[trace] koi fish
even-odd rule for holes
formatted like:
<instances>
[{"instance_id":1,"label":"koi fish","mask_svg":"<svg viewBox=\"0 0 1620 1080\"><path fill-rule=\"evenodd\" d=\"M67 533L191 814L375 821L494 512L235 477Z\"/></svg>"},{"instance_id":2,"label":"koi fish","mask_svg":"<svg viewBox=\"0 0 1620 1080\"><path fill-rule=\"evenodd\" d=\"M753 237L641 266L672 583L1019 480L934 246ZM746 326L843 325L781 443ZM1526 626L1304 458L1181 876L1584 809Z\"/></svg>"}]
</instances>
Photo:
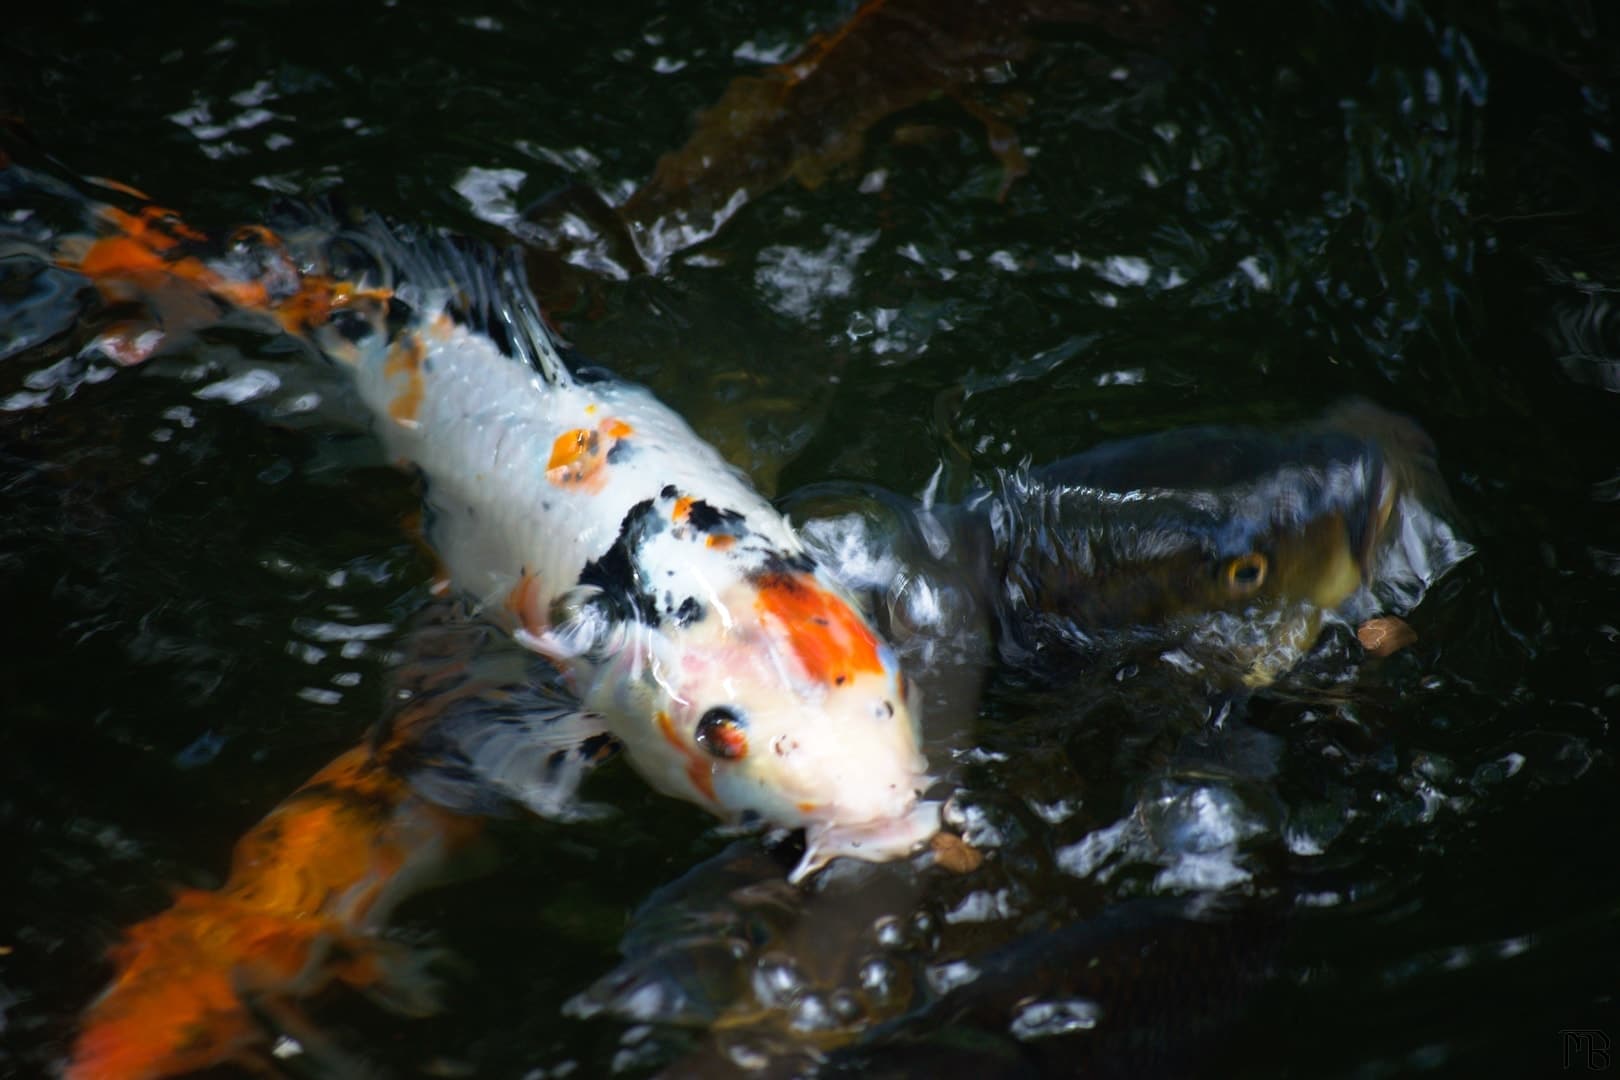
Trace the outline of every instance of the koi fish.
<instances>
[{"instance_id":1,"label":"koi fish","mask_svg":"<svg viewBox=\"0 0 1620 1080\"><path fill-rule=\"evenodd\" d=\"M514 254L504 259L471 244L397 233L375 220L348 226L322 220L283 237L262 226L243 229L216 245L170 212L148 204L135 212L99 207L100 235L62 245L57 262L86 276L106 298L122 303L157 298L171 317L160 333L119 329L106 348L136 363L200 320L195 307L179 308L173 296L205 297L216 313L243 314L300 337L349 374L390 452L425 478L429 539L463 594L563 672L575 700L521 726L468 739L467 754L482 779L545 814L565 814L582 768L537 778L528 766L543 756L622 744L633 767L658 790L732 819L807 830L807 850L794 881L841 854L877 861L906 855L938 831L938 805L919 798L930 782L905 681L893 654L839 583L805 548L786 520L680 418L644 389L598 373L573 373L559 355Z\"/></svg>"},{"instance_id":2,"label":"koi fish","mask_svg":"<svg viewBox=\"0 0 1620 1080\"><path fill-rule=\"evenodd\" d=\"M422 1016L437 1009L433 984L426 972L435 954L380 937L391 911L409 896L466 871L486 816L447 808L414 774L440 732L468 710L512 721L538 710L544 689L519 672L470 662L489 630L461 615L449 601L436 601L417 619L407 638L406 660L390 672L389 710L367 742L340 755L275 808L236 844L228 878L219 890L184 889L168 909L129 928L111 952L115 978L85 1011L65 1074L71 1080L151 1080L227 1063L259 1068L273 1028L295 1036L314 1061L342 1065L342 1053L299 1013L298 1002L340 982L399 1012Z\"/></svg>"},{"instance_id":3,"label":"koi fish","mask_svg":"<svg viewBox=\"0 0 1620 1080\"><path fill-rule=\"evenodd\" d=\"M969 505L994 553L994 596L1003 653L1062 655L1144 635L1179 640L1194 663L1213 659L1251 687L1266 686L1299 662L1331 620L1358 623L1386 610L1410 611L1430 584L1471 552L1442 514L1449 503L1439 477L1433 443L1412 421L1355 399L1308 423L1287 429L1204 426L1109 443L1046 468L999 473L994 489Z\"/></svg>"},{"instance_id":4,"label":"koi fish","mask_svg":"<svg viewBox=\"0 0 1620 1080\"><path fill-rule=\"evenodd\" d=\"M377 996L398 1011L424 1015L435 1007L420 955L377 936L391 910L479 834L480 820L443 809L415 792L404 776L368 745L348 751L316 774L237 843L227 883L219 890L183 889L170 908L129 928L111 952L116 977L84 1013L65 1076L69 1080L149 1080L232 1062L253 1066L267 1034L258 1014L267 1014L298 1030L296 1002L338 982ZM313 1050L319 1041L306 1027L303 1042Z\"/></svg>"},{"instance_id":5,"label":"koi fish","mask_svg":"<svg viewBox=\"0 0 1620 1080\"><path fill-rule=\"evenodd\" d=\"M1044 467L999 470L958 504L924 507L880 494L850 513L844 504L818 505L813 491L794 502L810 543L882 614L886 635L922 681L955 679L998 658L1015 669L1057 675L1135 642L1173 650L1182 664L1253 687L1268 685L1297 664L1332 621L1361 626L1357 636L1370 653L1411 639L1396 616L1415 608L1429 586L1473 551L1447 520L1449 501L1437 471L1434 445L1413 422L1364 401L1352 401L1291 429L1207 425L1109 442ZM957 685L953 696L971 699L973 688Z\"/></svg>"}]
</instances>

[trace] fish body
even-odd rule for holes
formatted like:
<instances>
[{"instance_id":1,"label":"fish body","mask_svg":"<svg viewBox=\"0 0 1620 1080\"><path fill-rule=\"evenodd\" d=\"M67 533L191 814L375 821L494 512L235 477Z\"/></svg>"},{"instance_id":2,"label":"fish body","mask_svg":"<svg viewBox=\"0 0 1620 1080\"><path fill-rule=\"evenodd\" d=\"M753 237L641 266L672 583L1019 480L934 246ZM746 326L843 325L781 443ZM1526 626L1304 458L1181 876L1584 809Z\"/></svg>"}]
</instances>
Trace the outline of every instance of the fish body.
<instances>
[{"instance_id":1,"label":"fish body","mask_svg":"<svg viewBox=\"0 0 1620 1080\"><path fill-rule=\"evenodd\" d=\"M482 822L440 808L417 795L380 753L358 746L327 765L238 842L228 879L220 890L183 889L170 908L128 929L111 954L118 975L86 1011L64 1075L71 1080L151 1080L233 1061L248 1067L263 1062L259 1049L266 1031L260 1013L296 1019L295 1002L338 982L360 989L404 1012L432 1012L433 988L423 971L425 958L379 936L389 912L475 839Z\"/></svg>"},{"instance_id":2,"label":"fish body","mask_svg":"<svg viewBox=\"0 0 1620 1080\"><path fill-rule=\"evenodd\" d=\"M849 578L883 616L885 632L927 685L944 678L964 697L962 669L1000 661L1016 670L1058 677L1111 651L1145 645L1170 652L1184 666L1253 687L1268 684L1299 662L1331 622L1357 623L1381 612L1409 612L1430 585L1470 552L1444 516L1449 506L1435 465L1434 447L1413 422L1364 401L1351 401L1306 424L1283 428L1204 426L1109 442L1041 468L998 469L959 503L923 507L882 493L857 499L811 491L795 504L806 533L827 561L855 569Z\"/></svg>"},{"instance_id":3,"label":"fish body","mask_svg":"<svg viewBox=\"0 0 1620 1080\"><path fill-rule=\"evenodd\" d=\"M1364 401L1350 401L1312 422L1282 429L1208 425L1108 443L1044 468L1002 471L958 512L955 524L990 552L985 588L997 618L1003 656L1074 655L1135 638L1184 641L1189 657L1217 655L1250 686L1266 685L1298 662L1330 620L1355 622L1392 607L1409 610L1430 583L1470 551L1440 514L1446 504L1429 439L1410 421Z\"/></svg>"},{"instance_id":4,"label":"fish body","mask_svg":"<svg viewBox=\"0 0 1620 1080\"><path fill-rule=\"evenodd\" d=\"M502 261L481 249L436 238L405 238L376 221L348 228L321 221L283 236L255 226L215 245L167 212L149 207L137 213L103 209L104 236L66 246L60 260L121 302L190 288L225 310L259 312L348 370L388 449L424 477L429 538L455 582L480 608L561 669L581 706L530 727L536 738L559 751L616 741L652 786L732 820L749 818L810 831L803 874L839 853L880 860L907 853L938 830L938 807L918 800L928 781L916 723L897 661L839 583L807 552L783 517L681 419L642 388L605 376L575 377L560 358L514 257ZM472 763L491 783L534 796L533 778L511 775L510 741L490 739ZM122 334L132 363L154 347L149 336ZM529 799L539 810L555 809L561 799L554 790Z\"/></svg>"}]
</instances>

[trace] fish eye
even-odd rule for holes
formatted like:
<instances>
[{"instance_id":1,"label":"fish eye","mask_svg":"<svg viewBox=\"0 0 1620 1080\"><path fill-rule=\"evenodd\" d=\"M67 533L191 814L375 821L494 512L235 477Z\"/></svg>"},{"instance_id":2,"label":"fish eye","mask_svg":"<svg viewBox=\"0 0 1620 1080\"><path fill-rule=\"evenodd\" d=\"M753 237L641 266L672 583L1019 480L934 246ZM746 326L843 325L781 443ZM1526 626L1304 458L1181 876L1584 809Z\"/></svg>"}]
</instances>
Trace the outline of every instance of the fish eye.
<instances>
[{"instance_id":1,"label":"fish eye","mask_svg":"<svg viewBox=\"0 0 1620 1080\"><path fill-rule=\"evenodd\" d=\"M719 706L706 710L698 721L695 733L695 740L700 747L716 758L731 760L743 758L747 753L746 725L742 718L730 708Z\"/></svg>"},{"instance_id":2,"label":"fish eye","mask_svg":"<svg viewBox=\"0 0 1620 1080\"><path fill-rule=\"evenodd\" d=\"M1226 581L1231 591L1236 595L1248 595L1259 589L1267 577L1268 563L1266 556L1258 552L1251 552L1228 561L1226 568Z\"/></svg>"}]
</instances>

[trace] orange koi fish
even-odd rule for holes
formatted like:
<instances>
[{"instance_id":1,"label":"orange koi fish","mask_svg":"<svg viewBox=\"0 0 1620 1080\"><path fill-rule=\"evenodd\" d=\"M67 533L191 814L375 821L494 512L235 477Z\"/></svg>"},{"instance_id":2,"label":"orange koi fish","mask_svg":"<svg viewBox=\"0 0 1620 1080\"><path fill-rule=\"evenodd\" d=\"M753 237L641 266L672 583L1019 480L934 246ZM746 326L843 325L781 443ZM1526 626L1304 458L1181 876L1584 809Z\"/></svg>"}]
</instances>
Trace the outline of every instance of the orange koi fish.
<instances>
[{"instance_id":1,"label":"orange koi fish","mask_svg":"<svg viewBox=\"0 0 1620 1080\"><path fill-rule=\"evenodd\" d=\"M407 955L374 937L390 910L479 833L479 819L456 814L425 800L373 748L362 746L341 755L277 807L236 845L229 878L219 891L184 889L169 909L132 927L111 953L117 976L85 1014L65 1075L70 1080L134 1080L172 1075L231 1061L252 1063L267 1034L254 1012L310 995L335 982L385 995L391 1004L423 1012L431 1006Z\"/></svg>"}]
</instances>

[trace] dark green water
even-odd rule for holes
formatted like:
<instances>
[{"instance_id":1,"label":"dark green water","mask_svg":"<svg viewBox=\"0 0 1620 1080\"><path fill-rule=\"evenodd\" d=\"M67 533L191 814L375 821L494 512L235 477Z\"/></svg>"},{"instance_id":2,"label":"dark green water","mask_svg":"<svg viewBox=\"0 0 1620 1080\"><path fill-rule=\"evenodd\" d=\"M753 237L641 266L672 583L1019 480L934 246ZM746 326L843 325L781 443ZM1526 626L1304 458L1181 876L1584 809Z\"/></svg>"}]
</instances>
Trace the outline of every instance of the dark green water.
<instances>
[{"instance_id":1,"label":"dark green water","mask_svg":"<svg viewBox=\"0 0 1620 1080\"><path fill-rule=\"evenodd\" d=\"M1614 154L1620 23L1606 6L1500 4L1232 4L1184 11L1161 42L1139 48L1082 28L1049 33L987 101L1019 101L1032 170L998 203L999 170L974 119L944 100L880 124L858 167L813 192L787 185L649 279L577 272L556 321L595 362L650 385L779 494L830 481L916 494L943 463L947 491L982 470L1193 422L1276 422L1310 416L1350 392L1414 416L1433 436L1475 554L1411 615L1419 643L1329 694L1261 694L1241 719L1277 753L1275 776L1225 786L1253 828L1226 852L1237 907L1286 912L1256 950L1188 947L1145 1008L1167 1043L1196 1032L1205 1071L1254 1075L1557 1074L1568 1028L1620 1033L1620 805L1613 724L1620 707L1620 342L1620 171ZM0 852L0 1072L36 1076L60 1065L77 1014L109 975L101 956L122 926L161 910L175 884L217 885L235 838L378 718L389 655L432 572L401 526L416 496L364 436L290 413L300 361L274 342L221 332L184 355L98 381L63 382L37 349L0 364ZM780 54L848 12L828 3L787 15L745 4L563 7L494 1L482 7L233 3L154 9L69 4L10 17L0 47L0 87L39 145L78 172L133 184L206 226L255 218L277 193L329 192L404 220L500 236L459 192L470 170L507 170L518 208L579 183L622 199L746 64L737 51ZM655 796L621 765L592 780L590 795L619 809L599 824L502 824L495 872L416 898L399 914L397 935L450 952L445 1013L412 1021L337 995L316 1012L350 1051L402 1076L652 1073L704 1045L704 1027L563 1016L563 1003L614 968L635 906L727 845L699 811ZM984 869L893 900L886 912L913 928L898 965L916 974L983 957L1021 936L1108 920L1149 894L1183 895L1151 847L1122 849L1081 873L1061 857L1190 778L1175 756L1203 704L1167 682L1128 687L1108 671L1060 695L993 685L956 769L964 801L1002 841ZM950 1016L922 1010L868 1062L929 1076L949 1059ZM195 392L252 366L283 372L283 388L244 406ZM951 920L978 893L988 915ZM332 641L334 624L372 630Z\"/></svg>"}]
</instances>

